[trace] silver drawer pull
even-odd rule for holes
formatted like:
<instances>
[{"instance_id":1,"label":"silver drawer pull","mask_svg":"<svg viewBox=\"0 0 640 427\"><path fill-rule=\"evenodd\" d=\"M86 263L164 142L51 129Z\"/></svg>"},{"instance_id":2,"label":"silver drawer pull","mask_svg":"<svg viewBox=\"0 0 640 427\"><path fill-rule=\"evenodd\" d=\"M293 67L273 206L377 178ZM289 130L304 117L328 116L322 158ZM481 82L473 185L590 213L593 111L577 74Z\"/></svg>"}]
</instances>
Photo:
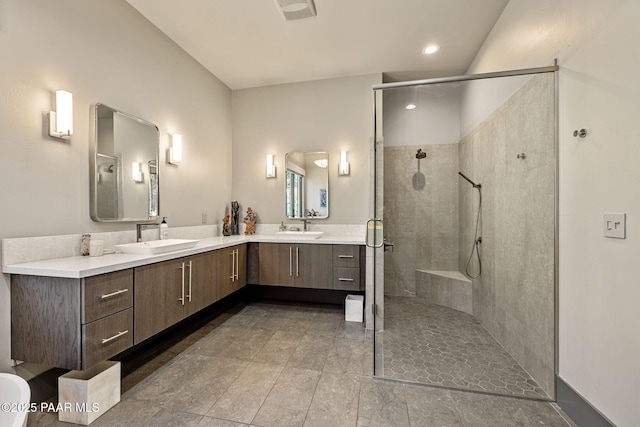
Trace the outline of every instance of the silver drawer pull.
<instances>
[{"instance_id":1,"label":"silver drawer pull","mask_svg":"<svg viewBox=\"0 0 640 427\"><path fill-rule=\"evenodd\" d=\"M111 293L102 295L101 298L101 299L105 299L128 292L128 289L122 289Z\"/></svg>"},{"instance_id":2,"label":"silver drawer pull","mask_svg":"<svg viewBox=\"0 0 640 427\"><path fill-rule=\"evenodd\" d=\"M122 336L128 333L130 331L126 330L125 331L119 332L115 335L109 338L104 338L101 340L102 344L105 344Z\"/></svg>"},{"instance_id":3,"label":"silver drawer pull","mask_svg":"<svg viewBox=\"0 0 640 427\"><path fill-rule=\"evenodd\" d=\"M354 282L354 279L348 278L340 278L337 280L341 281L348 282Z\"/></svg>"},{"instance_id":4,"label":"silver drawer pull","mask_svg":"<svg viewBox=\"0 0 640 427\"><path fill-rule=\"evenodd\" d=\"M355 257L352 255L338 255L338 258L345 258L352 259Z\"/></svg>"}]
</instances>

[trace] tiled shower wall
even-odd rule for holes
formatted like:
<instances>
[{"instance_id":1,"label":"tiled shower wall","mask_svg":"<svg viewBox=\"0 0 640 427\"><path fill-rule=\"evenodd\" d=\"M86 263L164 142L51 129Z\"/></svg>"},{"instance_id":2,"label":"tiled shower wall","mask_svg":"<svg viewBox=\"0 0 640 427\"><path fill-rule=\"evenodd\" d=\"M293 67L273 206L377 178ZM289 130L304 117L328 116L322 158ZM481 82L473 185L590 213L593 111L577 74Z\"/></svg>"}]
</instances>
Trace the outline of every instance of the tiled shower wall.
<instances>
[{"instance_id":1,"label":"tiled shower wall","mask_svg":"<svg viewBox=\"0 0 640 427\"><path fill-rule=\"evenodd\" d=\"M384 148L384 208L385 236L394 246L394 252L385 252L385 294L394 295L415 296L415 269L458 270L458 242L459 238L458 205L458 144L432 145L391 147ZM417 148L421 148L428 156L420 160L416 159Z\"/></svg>"},{"instance_id":2,"label":"tiled shower wall","mask_svg":"<svg viewBox=\"0 0 640 427\"><path fill-rule=\"evenodd\" d=\"M473 180L482 184L482 275L473 281L474 315L546 392L553 396L554 368L554 217L555 213L554 76L550 73L535 76L459 143L459 169ZM465 181L459 180L460 223L459 246L460 255L458 269L463 272L473 244L478 198L478 191ZM477 264L475 258L471 265L472 272L476 272Z\"/></svg>"}]
</instances>

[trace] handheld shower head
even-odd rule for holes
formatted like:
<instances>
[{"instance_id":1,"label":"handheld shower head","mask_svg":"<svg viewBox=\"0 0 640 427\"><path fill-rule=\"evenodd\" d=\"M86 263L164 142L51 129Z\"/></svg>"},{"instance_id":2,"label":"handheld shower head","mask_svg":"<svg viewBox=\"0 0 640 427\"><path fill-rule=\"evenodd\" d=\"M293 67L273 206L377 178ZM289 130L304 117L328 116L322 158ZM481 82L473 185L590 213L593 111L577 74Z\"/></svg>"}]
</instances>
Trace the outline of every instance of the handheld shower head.
<instances>
[{"instance_id":1,"label":"handheld shower head","mask_svg":"<svg viewBox=\"0 0 640 427\"><path fill-rule=\"evenodd\" d=\"M424 152L423 152L421 148L417 150L416 157L418 159L422 159L426 158L427 154Z\"/></svg>"},{"instance_id":2,"label":"handheld shower head","mask_svg":"<svg viewBox=\"0 0 640 427\"><path fill-rule=\"evenodd\" d=\"M470 183L474 188L481 188L481 184L477 184L470 179L461 172L458 172L460 176Z\"/></svg>"}]
</instances>

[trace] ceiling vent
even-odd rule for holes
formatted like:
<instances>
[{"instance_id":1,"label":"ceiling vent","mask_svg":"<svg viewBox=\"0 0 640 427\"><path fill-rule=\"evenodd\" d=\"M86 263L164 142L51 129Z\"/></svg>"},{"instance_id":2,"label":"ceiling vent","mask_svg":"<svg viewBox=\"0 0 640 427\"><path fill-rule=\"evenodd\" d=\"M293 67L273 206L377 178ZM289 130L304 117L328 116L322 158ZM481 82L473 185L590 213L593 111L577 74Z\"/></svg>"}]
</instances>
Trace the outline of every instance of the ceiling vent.
<instances>
[{"instance_id":1,"label":"ceiling vent","mask_svg":"<svg viewBox=\"0 0 640 427\"><path fill-rule=\"evenodd\" d=\"M316 9L313 0L273 0L285 21L299 20L316 16Z\"/></svg>"}]
</instances>

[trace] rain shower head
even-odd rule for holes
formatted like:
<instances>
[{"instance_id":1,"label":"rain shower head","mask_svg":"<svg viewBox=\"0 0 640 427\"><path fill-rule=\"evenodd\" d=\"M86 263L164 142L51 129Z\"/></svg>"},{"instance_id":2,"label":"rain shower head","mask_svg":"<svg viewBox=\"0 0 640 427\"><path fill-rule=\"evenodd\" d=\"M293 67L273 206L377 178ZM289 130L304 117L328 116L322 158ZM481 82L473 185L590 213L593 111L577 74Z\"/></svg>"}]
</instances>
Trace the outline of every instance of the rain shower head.
<instances>
[{"instance_id":1,"label":"rain shower head","mask_svg":"<svg viewBox=\"0 0 640 427\"><path fill-rule=\"evenodd\" d=\"M481 184L477 184L470 179L461 172L458 172L460 176L470 183L474 188L481 188Z\"/></svg>"},{"instance_id":2,"label":"rain shower head","mask_svg":"<svg viewBox=\"0 0 640 427\"><path fill-rule=\"evenodd\" d=\"M417 150L416 157L418 159L422 159L426 158L427 154L424 152L423 152L421 148Z\"/></svg>"}]
</instances>

